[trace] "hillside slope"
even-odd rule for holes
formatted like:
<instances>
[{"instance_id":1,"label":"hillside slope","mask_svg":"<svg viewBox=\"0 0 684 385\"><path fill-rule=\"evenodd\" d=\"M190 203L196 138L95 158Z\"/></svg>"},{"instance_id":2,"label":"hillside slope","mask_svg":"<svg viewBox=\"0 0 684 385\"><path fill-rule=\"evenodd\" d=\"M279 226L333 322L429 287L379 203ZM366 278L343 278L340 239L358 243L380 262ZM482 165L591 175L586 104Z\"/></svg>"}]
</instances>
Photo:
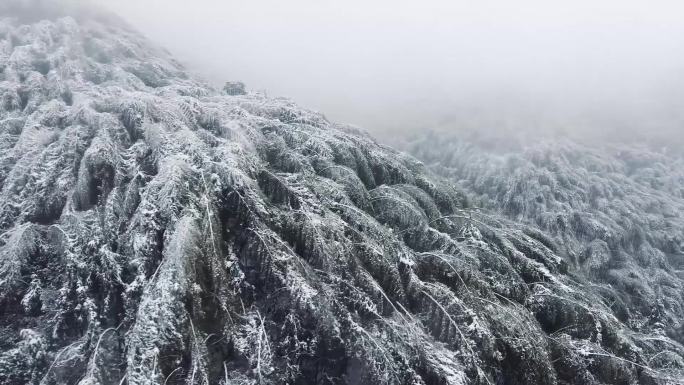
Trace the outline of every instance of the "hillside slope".
<instances>
[{"instance_id":1,"label":"hillside slope","mask_svg":"<svg viewBox=\"0 0 684 385\"><path fill-rule=\"evenodd\" d=\"M684 359L681 335L668 332L682 316L681 280L660 266L659 288L669 289L662 327L638 328L619 312L621 291L589 289L587 281L578 281L566 252L532 225L469 209L466 196L413 158L383 146L358 129L335 124L284 99L215 90L187 74L179 64L126 27L105 18L63 17L40 21L3 17L0 27L0 384L530 384L583 383L587 384L680 383Z\"/></svg>"},{"instance_id":2,"label":"hillside slope","mask_svg":"<svg viewBox=\"0 0 684 385\"><path fill-rule=\"evenodd\" d=\"M410 152L430 165L431 169L451 180L470 196L472 205L484 209L474 217L496 215L531 227L533 232L544 236L546 242L569 264L568 272L580 285L585 294L593 293L626 328L625 335L641 335L650 340L658 339L677 349L664 346L654 353L659 357L673 354L684 341L684 160L678 151L658 150L628 142L597 144L580 144L571 140L550 141L538 140L504 143L494 135L482 141L468 135L430 134L411 142ZM681 363L667 363L668 367L681 367ZM557 325L547 325L550 331L556 329Z\"/></svg>"}]
</instances>

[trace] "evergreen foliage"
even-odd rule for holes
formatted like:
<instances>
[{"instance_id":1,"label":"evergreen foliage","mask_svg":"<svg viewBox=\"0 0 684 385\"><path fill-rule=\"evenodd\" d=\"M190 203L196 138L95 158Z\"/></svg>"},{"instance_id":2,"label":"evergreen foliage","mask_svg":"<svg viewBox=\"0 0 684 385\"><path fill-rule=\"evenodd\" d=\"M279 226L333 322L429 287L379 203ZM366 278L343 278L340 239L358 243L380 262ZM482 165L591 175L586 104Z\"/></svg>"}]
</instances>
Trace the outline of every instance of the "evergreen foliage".
<instances>
[{"instance_id":1,"label":"evergreen foliage","mask_svg":"<svg viewBox=\"0 0 684 385\"><path fill-rule=\"evenodd\" d=\"M216 90L185 74L181 67L130 30L99 18L58 18L40 21L3 18L0 22L0 149L0 384L419 384L680 383L684 367L682 279L670 267L681 254L681 224L680 185L661 172L642 170L626 160L623 168L597 161L600 169L561 176L546 170L531 178L544 154L532 156L527 173L510 162L508 180L484 160L458 170L468 182L461 191L411 157L380 145L360 130L331 123L320 114L300 108L289 100ZM578 157L563 151L544 164L562 164ZM596 170L608 176L592 190L588 184ZM648 180L664 191L644 198ZM541 193L540 202L525 195Z\"/></svg>"}]
</instances>

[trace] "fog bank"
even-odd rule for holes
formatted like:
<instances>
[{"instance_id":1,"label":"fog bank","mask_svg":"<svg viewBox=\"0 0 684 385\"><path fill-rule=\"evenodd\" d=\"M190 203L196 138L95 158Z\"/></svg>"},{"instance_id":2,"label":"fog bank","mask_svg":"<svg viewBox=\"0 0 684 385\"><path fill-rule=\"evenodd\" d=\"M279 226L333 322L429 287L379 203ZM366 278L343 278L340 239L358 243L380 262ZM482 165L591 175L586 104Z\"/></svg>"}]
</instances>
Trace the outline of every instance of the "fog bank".
<instances>
[{"instance_id":1,"label":"fog bank","mask_svg":"<svg viewBox=\"0 0 684 385\"><path fill-rule=\"evenodd\" d=\"M595 132L664 133L682 138L684 82L684 4L676 1L578 1L561 3L536 0L515 1L368 1L296 0L286 2L271 0L236 1L206 0L120 0L113 2L91 1L112 10L157 43L167 48L190 68L217 86L228 80L243 80L251 90L266 90L270 96L289 96L302 105L325 113L330 119L359 125L382 137L399 132L436 128L453 129L464 128L507 130L527 129Z\"/></svg>"}]
</instances>

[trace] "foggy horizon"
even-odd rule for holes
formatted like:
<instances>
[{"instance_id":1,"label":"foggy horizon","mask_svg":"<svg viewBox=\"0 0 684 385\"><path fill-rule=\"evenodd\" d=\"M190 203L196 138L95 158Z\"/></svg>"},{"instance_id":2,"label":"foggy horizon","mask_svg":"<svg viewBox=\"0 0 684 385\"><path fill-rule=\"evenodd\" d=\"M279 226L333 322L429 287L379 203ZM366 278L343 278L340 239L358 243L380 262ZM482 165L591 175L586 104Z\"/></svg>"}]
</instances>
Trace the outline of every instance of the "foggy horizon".
<instances>
[{"instance_id":1,"label":"foggy horizon","mask_svg":"<svg viewBox=\"0 0 684 385\"><path fill-rule=\"evenodd\" d=\"M287 96L302 106L323 112L331 120L358 125L379 136L393 132L457 126L500 126L514 130L539 125L554 129L567 129L567 125L587 126L586 130L619 130L636 125L648 130L679 131L684 67L684 24L676 19L684 7L674 2L607 1L597 5L585 0L556 7L541 1L516 2L490 1L475 4L439 2L375 2L371 4L297 1L286 4L270 1L257 1L246 4L203 0L190 5L176 1L125 1L106 5L155 42L168 49L197 74L219 87L224 81L241 80L252 90L265 90L270 96Z\"/></svg>"},{"instance_id":2,"label":"foggy horizon","mask_svg":"<svg viewBox=\"0 0 684 385\"><path fill-rule=\"evenodd\" d=\"M269 0L243 3L202 0L190 5L180 1L143 0L106 3L101 0L62 0L57 3L34 0L16 1L6 4L23 4L25 17L39 12L35 4L52 5L61 12L70 12L64 4L86 4L115 13L152 42L170 51L189 71L219 88L227 81L243 81L249 90L290 98L303 107L318 111L333 121L355 125L392 144L426 130L456 131L471 130L508 135L523 132L582 136L601 139L618 138L678 143L684 142L684 76L684 23L677 19L684 7L670 0L652 3L605 1L597 5L585 0L561 6L533 0L511 4L498 0L469 4L464 2L446 3L434 0L420 3L407 1L363 3L298 0L285 5Z\"/></svg>"}]
</instances>

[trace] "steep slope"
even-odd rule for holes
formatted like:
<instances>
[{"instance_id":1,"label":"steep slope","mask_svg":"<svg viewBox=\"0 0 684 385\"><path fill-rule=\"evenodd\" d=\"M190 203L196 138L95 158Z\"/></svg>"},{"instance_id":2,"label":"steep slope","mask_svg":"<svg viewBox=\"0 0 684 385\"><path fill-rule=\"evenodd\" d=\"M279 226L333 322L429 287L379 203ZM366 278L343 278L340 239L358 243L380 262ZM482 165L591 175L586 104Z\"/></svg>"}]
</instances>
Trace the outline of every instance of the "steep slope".
<instances>
[{"instance_id":1,"label":"steep slope","mask_svg":"<svg viewBox=\"0 0 684 385\"><path fill-rule=\"evenodd\" d=\"M532 227L531 231L545 238L544 242L555 250L568 265L568 272L587 296L595 295L625 327L622 333L631 337L635 356L645 363L653 364L663 357L670 357L656 365L682 369L681 348L684 340L684 160L678 152L664 149L656 151L646 146L619 142L603 145L582 145L569 140L548 142L528 141L526 145L494 143L495 136L479 141L466 135L431 134L411 143L411 152L431 165L432 169L452 180L471 197L474 206L483 207L489 214L496 213L510 220ZM641 347L647 341L661 341L664 345L650 351ZM555 331L560 325L541 323L547 331Z\"/></svg>"},{"instance_id":2,"label":"steep slope","mask_svg":"<svg viewBox=\"0 0 684 385\"><path fill-rule=\"evenodd\" d=\"M471 211L464 195L412 158L382 146L358 129L335 124L284 99L215 90L188 75L180 65L115 20L81 16L37 21L5 17L0 23L0 148L0 384L434 384L679 383L684 355L682 344L666 335L640 333L617 315L609 301L570 274L564 252L532 227ZM681 281L672 279L672 290L679 288L681 301Z\"/></svg>"}]
</instances>

